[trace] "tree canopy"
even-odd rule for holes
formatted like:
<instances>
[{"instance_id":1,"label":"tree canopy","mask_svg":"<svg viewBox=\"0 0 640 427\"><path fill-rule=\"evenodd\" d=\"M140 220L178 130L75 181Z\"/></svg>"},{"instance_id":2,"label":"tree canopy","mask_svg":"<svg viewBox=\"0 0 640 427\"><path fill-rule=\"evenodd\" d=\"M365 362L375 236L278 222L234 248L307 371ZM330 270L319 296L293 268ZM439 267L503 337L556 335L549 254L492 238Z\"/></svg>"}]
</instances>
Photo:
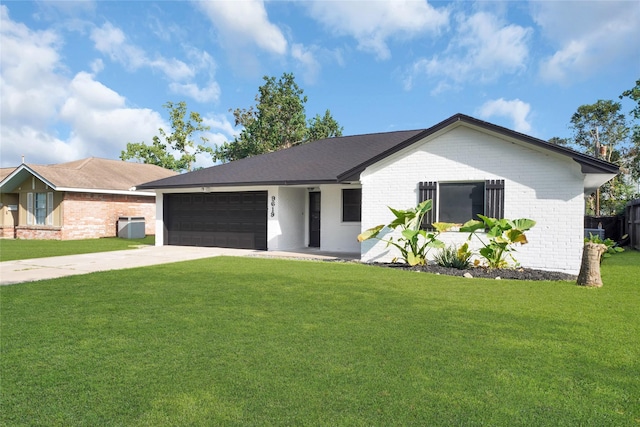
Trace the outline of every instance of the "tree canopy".
<instances>
[{"instance_id":1,"label":"tree canopy","mask_svg":"<svg viewBox=\"0 0 640 427\"><path fill-rule=\"evenodd\" d=\"M637 79L634 87L624 92L620 95L620 99L628 98L636 103L635 107L631 111L633 122L630 148L629 149L627 155L627 162L630 175L637 181L640 181L640 79Z\"/></svg>"},{"instance_id":2,"label":"tree canopy","mask_svg":"<svg viewBox=\"0 0 640 427\"><path fill-rule=\"evenodd\" d=\"M595 104L581 105L571 118L571 127L574 132L573 142L582 152L607 161L618 160L625 148L629 131L625 116L621 111L623 106L618 102L610 100L598 100Z\"/></svg>"},{"instance_id":3,"label":"tree canopy","mask_svg":"<svg viewBox=\"0 0 640 427\"><path fill-rule=\"evenodd\" d=\"M572 116L570 121L573 132L572 138L551 138L548 142L560 145L566 145L580 152L617 164L620 168L620 174L602 186L597 194L590 197L588 201L587 210L597 215L604 214L615 214L621 211L628 200L638 197L637 190L632 181L640 179L640 123L640 84L639 79L634 88L624 92L619 98L628 97L639 104L631 112L631 120L636 122L632 127L622 109L622 103L611 100L599 100L593 104L581 105Z\"/></svg>"},{"instance_id":4,"label":"tree canopy","mask_svg":"<svg viewBox=\"0 0 640 427\"><path fill-rule=\"evenodd\" d=\"M212 148L205 145L209 140L202 135L198 136L202 143L197 145L193 139L195 134L210 131L209 127L202 124L203 120L199 113L191 111L187 116L187 102L181 101L176 104L170 101L163 105L169 112L173 132L169 134L159 127L160 136L153 136L151 146L143 142L133 143L127 143L126 149L121 152L120 159L125 160L135 159L143 163L152 164L180 172L185 171L191 171L196 160L196 155L206 153L213 156L214 152ZM172 152L180 156L178 158Z\"/></svg>"},{"instance_id":5,"label":"tree canopy","mask_svg":"<svg viewBox=\"0 0 640 427\"><path fill-rule=\"evenodd\" d=\"M235 120L235 125L243 127L239 135L233 141L220 144L215 151L214 158L219 161L227 162L264 153L271 152L315 140L342 135L342 128L327 109L323 116L317 115L307 122L305 107L308 98L303 95L303 90L298 86L292 73L284 73L280 78L263 76L265 83L258 88L258 93L255 98L256 105L248 108L236 108L233 112Z\"/></svg>"}]
</instances>

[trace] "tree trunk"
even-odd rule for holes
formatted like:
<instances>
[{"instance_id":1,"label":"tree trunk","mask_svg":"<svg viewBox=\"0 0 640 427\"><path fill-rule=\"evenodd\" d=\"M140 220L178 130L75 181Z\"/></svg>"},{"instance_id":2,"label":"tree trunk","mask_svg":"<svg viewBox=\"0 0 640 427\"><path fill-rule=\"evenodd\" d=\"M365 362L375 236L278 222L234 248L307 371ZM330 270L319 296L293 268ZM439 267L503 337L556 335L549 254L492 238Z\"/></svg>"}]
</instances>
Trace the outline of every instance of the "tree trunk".
<instances>
[{"instance_id":1,"label":"tree trunk","mask_svg":"<svg viewBox=\"0 0 640 427\"><path fill-rule=\"evenodd\" d=\"M587 242L584 246L581 266L577 281L578 285L582 286L599 287L603 287L600 270L600 262L602 254L607 250L607 246L603 244L599 244L591 242Z\"/></svg>"}]
</instances>

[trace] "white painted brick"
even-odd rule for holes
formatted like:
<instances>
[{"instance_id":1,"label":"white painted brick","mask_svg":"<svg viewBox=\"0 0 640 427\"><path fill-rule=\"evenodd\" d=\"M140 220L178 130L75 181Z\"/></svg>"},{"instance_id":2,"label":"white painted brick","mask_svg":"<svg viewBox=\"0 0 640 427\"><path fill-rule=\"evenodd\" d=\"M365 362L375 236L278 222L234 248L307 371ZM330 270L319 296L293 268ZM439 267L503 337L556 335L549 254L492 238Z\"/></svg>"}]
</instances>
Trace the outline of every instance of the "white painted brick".
<instances>
[{"instance_id":1,"label":"white painted brick","mask_svg":"<svg viewBox=\"0 0 640 427\"><path fill-rule=\"evenodd\" d=\"M524 267L561 271L577 274L583 245L582 234L584 207L583 178L579 165L568 158L540 152L464 127L458 127L429 141L414 145L408 149L394 155L369 168L362 174L363 196L363 212L362 229L389 222L393 217L387 206L402 209L416 206L418 199L418 183L424 181L445 182L496 179L505 179L505 217L512 219L525 217L537 221L537 225L527 233L529 244L517 248L516 258ZM388 249L384 243L365 242L362 246L362 260L367 261L388 261L399 253L394 249ZM461 243L461 233L444 233L440 238L445 241Z\"/></svg>"}]
</instances>

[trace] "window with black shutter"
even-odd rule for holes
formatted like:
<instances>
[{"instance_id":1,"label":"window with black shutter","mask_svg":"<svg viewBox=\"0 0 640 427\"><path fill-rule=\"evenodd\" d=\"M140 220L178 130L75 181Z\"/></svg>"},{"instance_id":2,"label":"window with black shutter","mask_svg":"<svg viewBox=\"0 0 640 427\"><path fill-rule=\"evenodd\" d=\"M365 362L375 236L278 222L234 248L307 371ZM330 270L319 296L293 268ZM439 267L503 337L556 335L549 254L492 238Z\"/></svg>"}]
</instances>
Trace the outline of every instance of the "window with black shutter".
<instances>
[{"instance_id":1,"label":"window with black shutter","mask_svg":"<svg viewBox=\"0 0 640 427\"><path fill-rule=\"evenodd\" d=\"M421 182L419 186L419 202L429 199L433 201L432 210L425 215L423 222L423 228L430 229L433 222L464 223L471 219L478 219L477 215L482 214L489 217L500 219L504 217L504 180L488 180L484 182L457 182L453 183Z\"/></svg>"}]
</instances>

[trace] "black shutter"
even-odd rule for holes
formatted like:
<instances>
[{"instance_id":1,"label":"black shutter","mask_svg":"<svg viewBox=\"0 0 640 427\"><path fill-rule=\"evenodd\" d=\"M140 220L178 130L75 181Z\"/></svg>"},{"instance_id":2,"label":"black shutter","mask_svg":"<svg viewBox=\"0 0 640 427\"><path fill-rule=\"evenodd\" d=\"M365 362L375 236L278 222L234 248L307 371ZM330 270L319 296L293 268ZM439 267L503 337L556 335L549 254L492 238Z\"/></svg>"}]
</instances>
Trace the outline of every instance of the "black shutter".
<instances>
[{"instance_id":1,"label":"black shutter","mask_svg":"<svg viewBox=\"0 0 640 427\"><path fill-rule=\"evenodd\" d=\"M485 183L485 216L498 219L504 218L504 180L487 180Z\"/></svg>"},{"instance_id":2,"label":"black shutter","mask_svg":"<svg viewBox=\"0 0 640 427\"><path fill-rule=\"evenodd\" d=\"M422 229L432 229L431 224L436 222L437 202L437 182L420 182L419 185L419 203L429 199L433 200L432 201L432 209L428 211L423 218Z\"/></svg>"}]
</instances>

